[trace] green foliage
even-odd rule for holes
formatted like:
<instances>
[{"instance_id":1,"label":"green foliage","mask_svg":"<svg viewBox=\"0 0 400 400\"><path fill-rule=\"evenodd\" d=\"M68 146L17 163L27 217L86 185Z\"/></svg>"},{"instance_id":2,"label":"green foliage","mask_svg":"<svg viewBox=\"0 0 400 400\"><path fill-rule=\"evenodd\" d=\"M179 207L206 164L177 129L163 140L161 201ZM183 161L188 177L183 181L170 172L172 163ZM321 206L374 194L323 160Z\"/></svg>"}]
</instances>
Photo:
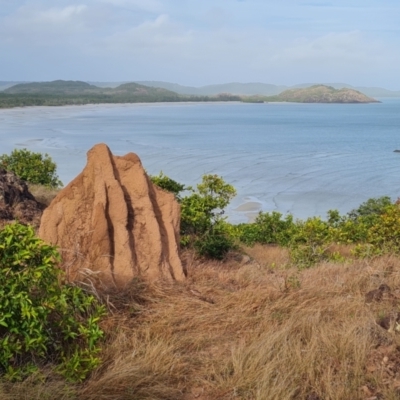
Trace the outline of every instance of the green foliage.
<instances>
[{"instance_id":1,"label":"green foliage","mask_svg":"<svg viewBox=\"0 0 400 400\"><path fill-rule=\"evenodd\" d=\"M193 245L196 250L200 255L211 258L219 259L223 259L227 252L234 247L234 237L232 233L231 225L227 224L223 216L225 208L236 194L234 187L226 182L220 177L216 175L203 175L201 184L200 182L195 189L191 187L186 187L160 172L159 176L150 176L153 183L162 188L175 194L177 199L181 205L181 222L180 226L181 240L181 245L186 246ZM183 197L179 194L184 190L190 193Z\"/></svg>"},{"instance_id":2,"label":"green foliage","mask_svg":"<svg viewBox=\"0 0 400 400\"><path fill-rule=\"evenodd\" d=\"M82 381L99 363L99 359L96 355L99 350L96 344L103 334L97 323L105 311L103 306L99 305L94 297L86 294L80 287L61 284L62 272L57 266L60 257L55 247L46 244L36 237L32 228L18 224L10 224L0 231L0 370L9 380L21 379L34 370L39 362L51 361L58 364L58 370L69 380Z\"/></svg>"},{"instance_id":3,"label":"green foliage","mask_svg":"<svg viewBox=\"0 0 400 400\"><path fill-rule=\"evenodd\" d=\"M354 255L360 257L366 257L386 253L400 253L400 204L392 204L388 196L375 199L371 199L360 205L360 207L343 216L336 210L329 210L326 221L316 217L294 221L290 215L284 219L280 213L260 213L255 222L251 224L240 224L237 228L239 232L238 236L241 242L250 245L255 243L270 244L278 244L289 248L292 263L299 268L309 267L322 260L343 261L343 257L337 253L333 253L329 250L332 244L355 244Z\"/></svg>"},{"instance_id":4,"label":"green foliage","mask_svg":"<svg viewBox=\"0 0 400 400\"><path fill-rule=\"evenodd\" d=\"M225 208L236 193L234 188L217 175L204 175L201 182L195 189L182 185L161 173L157 177L150 177L154 183L163 188L174 193L181 204L181 244L185 246L193 245L199 254L211 258L222 259L230 249L235 248L235 241L239 241L247 245L262 244L275 244L289 248L292 263L299 268L306 268L324 260L344 261L340 254L329 251L332 244L355 244L354 255L364 257L390 252L400 253L400 205L392 204L389 197L370 199L346 215L342 215L336 210L329 210L326 220L316 217L294 221L292 215L284 216L277 212L260 212L254 223L234 225L228 224L223 216ZM181 198L181 192L185 190L190 192L187 196Z\"/></svg>"},{"instance_id":5,"label":"green foliage","mask_svg":"<svg viewBox=\"0 0 400 400\"><path fill-rule=\"evenodd\" d=\"M62 182L58 178L56 171L56 165L48 154L42 155L44 154L32 152L26 149L20 149L22 150L14 149L10 155L4 154L0 156L0 167L13 172L24 181L34 184L39 184L50 187L55 188L62 186Z\"/></svg>"},{"instance_id":6,"label":"green foliage","mask_svg":"<svg viewBox=\"0 0 400 400\"><path fill-rule=\"evenodd\" d=\"M229 249L233 247L233 239L230 235L223 217L224 209L236 194L234 187L226 182L220 177L216 175L203 175L201 184L198 184L196 189L190 188L191 194L181 199L181 226L182 244L185 245L193 244L198 253L211 258L222 259Z\"/></svg>"},{"instance_id":7,"label":"green foliage","mask_svg":"<svg viewBox=\"0 0 400 400\"><path fill-rule=\"evenodd\" d=\"M376 253L378 249L380 252L385 253L389 252L400 253L400 209L399 205L395 204L385 208L384 212L378 216L375 224L369 228L367 242L372 245Z\"/></svg>"},{"instance_id":8,"label":"green foliage","mask_svg":"<svg viewBox=\"0 0 400 400\"><path fill-rule=\"evenodd\" d=\"M158 176L150 176L151 181L159 187L163 189L172 193L174 193L178 200L180 200L180 192L184 191L186 189L184 185L179 183L165 175L164 175L162 171L161 170Z\"/></svg>"},{"instance_id":9,"label":"green foliage","mask_svg":"<svg viewBox=\"0 0 400 400\"><path fill-rule=\"evenodd\" d=\"M349 218L353 220L357 219L361 217L372 217L374 218L384 213L386 208L392 205L391 199L387 196L376 198L372 198L361 204L358 208L353 210L348 213Z\"/></svg>"},{"instance_id":10,"label":"green foliage","mask_svg":"<svg viewBox=\"0 0 400 400\"><path fill-rule=\"evenodd\" d=\"M220 177L216 175L203 175L201 183L197 185L197 190L191 189L191 195L184 197L181 202L181 233L184 235L190 235L201 236L211 230L216 223L223 219L224 209L229 203L232 198L236 195L236 191L232 185L228 184Z\"/></svg>"},{"instance_id":11,"label":"green foliage","mask_svg":"<svg viewBox=\"0 0 400 400\"><path fill-rule=\"evenodd\" d=\"M285 218L278 212L273 211L272 213L264 212L266 213L260 212L253 224L239 224L240 235L239 237L242 242L248 245L252 245L256 243L267 244L279 244L285 246L290 242L293 231L295 228L295 224L291 215L287 215Z\"/></svg>"},{"instance_id":12,"label":"green foliage","mask_svg":"<svg viewBox=\"0 0 400 400\"><path fill-rule=\"evenodd\" d=\"M231 249L235 248L234 240L229 234L228 230L225 227L225 223L219 222L211 230L201 237L195 240L194 246L198 253L203 256L214 259L222 260Z\"/></svg>"}]
</instances>

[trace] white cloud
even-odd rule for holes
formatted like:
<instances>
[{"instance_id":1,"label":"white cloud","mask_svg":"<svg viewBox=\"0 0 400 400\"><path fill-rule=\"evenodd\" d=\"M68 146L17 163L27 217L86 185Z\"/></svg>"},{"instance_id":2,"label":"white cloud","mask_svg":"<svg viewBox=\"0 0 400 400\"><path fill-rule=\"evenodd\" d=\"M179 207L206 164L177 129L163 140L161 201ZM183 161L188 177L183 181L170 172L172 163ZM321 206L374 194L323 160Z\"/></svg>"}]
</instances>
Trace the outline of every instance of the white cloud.
<instances>
[{"instance_id":1,"label":"white cloud","mask_svg":"<svg viewBox=\"0 0 400 400\"><path fill-rule=\"evenodd\" d=\"M132 53L143 50L150 52L156 51L165 53L168 52L175 53L176 46L187 45L191 40L191 33L183 30L169 20L168 15L159 15L156 19L147 21L132 28L113 34L105 39L101 46L105 45L110 50L117 52L125 52Z\"/></svg>"},{"instance_id":2,"label":"white cloud","mask_svg":"<svg viewBox=\"0 0 400 400\"><path fill-rule=\"evenodd\" d=\"M40 9L36 7L28 6L22 6L13 14L3 19L3 24L9 28L17 30L23 27L27 31L36 27L46 28L50 25L75 25L81 21L81 17L88 9L87 5L82 4L78 5L73 5L62 8L53 7L45 9Z\"/></svg>"},{"instance_id":3,"label":"white cloud","mask_svg":"<svg viewBox=\"0 0 400 400\"><path fill-rule=\"evenodd\" d=\"M122 7L135 8L145 11L154 12L160 12L163 10L163 6L161 2L156 0L101 0L102 3L108 4L112 6Z\"/></svg>"},{"instance_id":4,"label":"white cloud","mask_svg":"<svg viewBox=\"0 0 400 400\"><path fill-rule=\"evenodd\" d=\"M85 5L76 5L74 6L68 6L64 8L51 8L46 10L40 11L32 15L29 19L31 22L49 24L60 24L68 23L72 20L79 16L86 11L88 7Z\"/></svg>"},{"instance_id":5,"label":"white cloud","mask_svg":"<svg viewBox=\"0 0 400 400\"><path fill-rule=\"evenodd\" d=\"M398 81L397 67L400 61L399 38L395 31L397 13L383 7L381 11L359 3L361 7L338 7L344 0L333 7L311 7L299 6L299 0L288 0L289 6L269 0L254 0L245 2L221 0L179 0L28 0L0 0L0 51L8 56L1 69L14 77L15 65L28 65L35 59L39 71L41 66L55 69L53 62L68 75L70 70L79 78L79 71L85 69L98 72L99 80L102 74L112 80L115 73L115 79L163 79L196 84L232 80L242 81L251 80L280 83L295 83L316 79L326 81L341 80L356 83L353 77L367 81L369 76L377 84L384 79ZM324 4L330 0L311 1L307 3ZM128 72L121 76L124 67Z\"/></svg>"},{"instance_id":6,"label":"white cloud","mask_svg":"<svg viewBox=\"0 0 400 400\"><path fill-rule=\"evenodd\" d=\"M22 45L31 44L29 46L44 45L58 41L62 41L64 37L67 41L71 39L67 35L82 34L86 29L86 25L85 21L88 16L88 6L84 4L78 4L61 7L40 8L36 6L25 5L17 9L14 13L4 18L0 22L0 34L3 42L13 43Z\"/></svg>"}]
</instances>

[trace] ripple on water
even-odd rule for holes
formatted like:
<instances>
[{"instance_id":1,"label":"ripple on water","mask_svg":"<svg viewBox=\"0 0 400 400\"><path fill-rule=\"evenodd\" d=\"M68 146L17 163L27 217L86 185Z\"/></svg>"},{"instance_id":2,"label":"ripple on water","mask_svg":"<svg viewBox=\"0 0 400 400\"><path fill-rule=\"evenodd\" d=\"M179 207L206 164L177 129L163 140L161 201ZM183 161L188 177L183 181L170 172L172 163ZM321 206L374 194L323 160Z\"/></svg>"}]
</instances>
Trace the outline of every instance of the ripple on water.
<instances>
[{"instance_id":1,"label":"ripple on water","mask_svg":"<svg viewBox=\"0 0 400 400\"><path fill-rule=\"evenodd\" d=\"M324 216L327 210L336 208L345 213L371 197L388 195L395 199L399 196L400 157L392 150L400 148L397 129L400 125L400 100L368 106L350 107L343 105L320 107L313 105L267 104L257 107L248 104L134 105L103 105L97 106L11 109L0 111L0 134L3 152L9 152L16 146L49 153L57 161L60 178L66 183L76 176L86 163L85 152L97 142L106 142L114 153L121 155L129 151L137 152L149 173L156 174L161 170L178 181L192 185L198 182L204 173L217 173L236 186L238 194L228 209L229 218L234 221L246 220L250 214L260 210L269 211L290 212L301 218L317 214Z\"/></svg>"}]
</instances>

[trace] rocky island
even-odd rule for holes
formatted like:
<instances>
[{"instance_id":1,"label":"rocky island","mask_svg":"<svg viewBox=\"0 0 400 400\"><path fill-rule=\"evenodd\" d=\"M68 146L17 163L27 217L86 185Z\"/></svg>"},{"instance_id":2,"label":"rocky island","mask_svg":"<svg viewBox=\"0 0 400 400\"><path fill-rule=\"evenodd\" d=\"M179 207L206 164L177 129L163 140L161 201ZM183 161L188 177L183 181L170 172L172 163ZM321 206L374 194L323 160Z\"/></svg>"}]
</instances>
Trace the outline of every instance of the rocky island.
<instances>
[{"instance_id":1,"label":"rocky island","mask_svg":"<svg viewBox=\"0 0 400 400\"><path fill-rule=\"evenodd\" d=\"M306 103L378 103L378 101L356 90L347 88L337 89L330 86L322 85L315 85L307 88L293 89L287 90L272 98L276 101L297 102Z\"/></svg>"}]
</instances>

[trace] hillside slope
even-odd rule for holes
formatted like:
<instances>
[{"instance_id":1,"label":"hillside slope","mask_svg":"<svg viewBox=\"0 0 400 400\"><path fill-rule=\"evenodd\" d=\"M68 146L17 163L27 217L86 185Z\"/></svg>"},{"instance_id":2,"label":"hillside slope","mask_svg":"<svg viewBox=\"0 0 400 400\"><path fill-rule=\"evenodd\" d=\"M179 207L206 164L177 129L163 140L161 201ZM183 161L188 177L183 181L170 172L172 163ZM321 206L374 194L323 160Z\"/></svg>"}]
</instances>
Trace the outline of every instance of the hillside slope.
<instances>
[{"instance_id":1,"label":"hillside slope","mask_svg":"<svg viewBox=\"0 0 400 400\"><path fill-rule=\"evenodd\" d=\"M4 93L11 94L46 94L50 95L69 94L98 93L102 91L102 89L84 82L80 81L73 81L55 80L57 81L45 82L38 82L26 83L18 84L4 90Z\"/></svg>"},{"instance_id":2,"label":"hillside slope","mask_svg":"<svg viewBox=\"0 0 400 400\"><path fill-rule=\"evenodd\" d=\"M115 88L102 88L79 81L65 81L60 80L49 82L39 82L19 84L11 87L0 93L0 108L24 106L47 106L70 105L95 104L104 103L126 103L149 102L183 101L178 94L165 89L148 87L134 83L128 83L120 85Z\"/></svg>"},{"instance_id":3,"label":"hillside slope","mask_svg":"<svg viewBox=\"0 0 400 400\"><path fill-rule=\"evenodd\" d=\"M320 85L315 85L308 88L293 89L287 90L279 94L276 98L277 101L297 102L308 103L373 103L378 101L369 97L362 93L353 89L346 88L336 89L330 86Z\"/></svg>"}]
</instances>

